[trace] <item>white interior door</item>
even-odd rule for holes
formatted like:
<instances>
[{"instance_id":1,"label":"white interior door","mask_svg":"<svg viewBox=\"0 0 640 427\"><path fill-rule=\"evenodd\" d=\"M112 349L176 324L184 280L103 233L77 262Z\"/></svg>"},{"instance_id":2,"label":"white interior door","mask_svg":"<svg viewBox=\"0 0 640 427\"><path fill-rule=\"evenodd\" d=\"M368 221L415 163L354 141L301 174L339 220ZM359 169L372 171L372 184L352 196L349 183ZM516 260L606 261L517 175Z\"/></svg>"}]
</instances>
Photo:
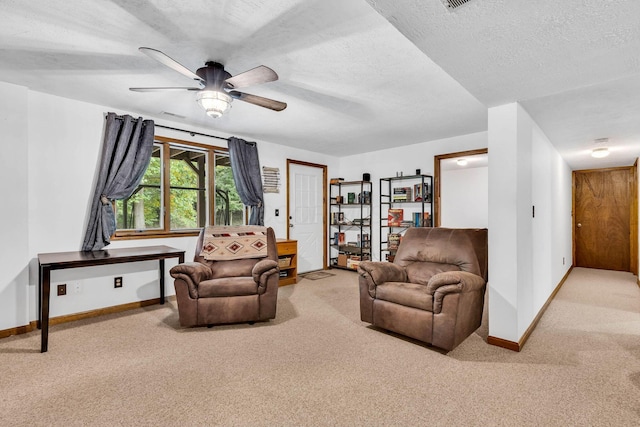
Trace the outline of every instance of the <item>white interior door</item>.
<instances>
[{"instance_id":1,"label":"white interior door","mask_svg":"<svg viewBox=\"0 0 640 427\"><path fill-rule=\"evenodd\" d=\"M300 273L316 270L324 269L324 228L323 215L324 211L323 198L323 168L292 163L289 166L289 238L298 240L298 251L297 266Z\"/></svg>"}]
</instances>

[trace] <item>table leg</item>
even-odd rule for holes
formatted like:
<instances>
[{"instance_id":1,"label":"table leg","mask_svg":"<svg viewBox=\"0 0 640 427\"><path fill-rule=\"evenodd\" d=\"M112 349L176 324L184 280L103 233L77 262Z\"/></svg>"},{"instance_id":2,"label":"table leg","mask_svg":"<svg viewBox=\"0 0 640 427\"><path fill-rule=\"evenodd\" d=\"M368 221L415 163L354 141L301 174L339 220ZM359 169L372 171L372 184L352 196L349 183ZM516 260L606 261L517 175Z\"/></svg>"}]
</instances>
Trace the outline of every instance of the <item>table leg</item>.
<instances>
[{"instance_id":1,"label":"table leg","mask_svg":"<svg viewBox=\"0 0 640 427\"><path fill-rule=\"evenodd\" d=\"M160 275L160 304L164 304L165 302L165 263L163 258L162 257L159 261Z\"/></svg>"},{"instance_id":2,"label":"table leg","mask_svg":"<svg viewBox=\"0 0 640 427\"><path fill-rule=\"evenodd\" d=\"M47 352L48 348L49 311L50 293L50 268L40 266L40 317L41 339L41 353Z\"/></svg>"}]
</instances>

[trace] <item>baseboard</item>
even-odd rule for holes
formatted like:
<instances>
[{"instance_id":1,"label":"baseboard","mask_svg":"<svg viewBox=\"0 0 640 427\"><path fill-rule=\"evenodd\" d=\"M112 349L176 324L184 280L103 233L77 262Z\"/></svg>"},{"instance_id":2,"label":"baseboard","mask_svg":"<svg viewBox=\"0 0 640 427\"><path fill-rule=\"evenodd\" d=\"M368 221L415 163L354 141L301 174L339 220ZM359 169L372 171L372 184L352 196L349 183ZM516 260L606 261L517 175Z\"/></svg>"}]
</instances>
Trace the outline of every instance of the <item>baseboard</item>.
<instances>
[{"instance_id":1,"label":"baseboard","mask_svg":"<svg viewBox=\"0 0 640 427\"><path fill-rule=\"evenodd\" d=\"M32 331L37 328L37 321L33 321L26 325L12 328L4 330L0 330L0 339L10 337L10 336L24 334Z\"/></svg>"},{"instance_id":2,"label":"baseboard","mask_svg":"<svg viewBox=\"0 0 640 427\"><path fill-rule=\"evenodd\" d=\"M93 318L109 314L118 313L161 303L159 298L135 302L92 310L84 312L50 318L49 321L49 326L71 322L83 319ZM0 330L0 339L15 335L25 334L33 331L39 327L39 321L32 321L27 325L4 330ZM175 295L164 298L168 301L175 300Z\"/></svg>"},{"instance_id":3,"label":"baseboard","mask_svg":"<svg viewBox=\"0 0 640 427\"><path fill-rule=\"evenodd\" d=\"M487 341L488 344L504 348L510 350L514 351L519 352L521 348L519 343L517 342L510 341L495 337L491 336L488 336Z\"/></svg>"},{"instance_id":4,"label":"baseboard","mask_svg":"<svg viewBox=\"0 0 640 427\"><path fill-rule=\"evenodd\" d=\"M573 264L568 270L542 307L533 321L518 342L514 342L491 336L488 336L487 342L489 344L501 347L518 352L522 350L529 337L535 329L540 320L550 304L557 294L567 279L573 268Z\"/></svg>"}]
</instances>

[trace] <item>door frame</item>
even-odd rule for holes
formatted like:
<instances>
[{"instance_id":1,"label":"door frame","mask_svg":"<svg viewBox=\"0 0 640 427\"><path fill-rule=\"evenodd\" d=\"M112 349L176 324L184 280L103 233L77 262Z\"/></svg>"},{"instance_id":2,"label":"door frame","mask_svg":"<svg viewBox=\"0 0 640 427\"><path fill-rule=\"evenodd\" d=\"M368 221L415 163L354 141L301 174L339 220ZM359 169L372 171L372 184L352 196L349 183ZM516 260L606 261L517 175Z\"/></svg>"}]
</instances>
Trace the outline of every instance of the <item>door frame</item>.
<instances>
[{"instance_id":1,"label":"door frame","mask_svg":"<svg viewBox=\"0 0 640 427\"><path fill-rule=\"evenodd\" d=\"M441 188L440 184L441 176L441 160L460 157L464 157L482 154L488 154L488 148L469 150L460 152L448 153L434 156L434 169L433 200L433 216L434 218L433 227L439 227L441 223L440 210L440 204Z\"/></svg>"},{"instance_id":2,"label":"door frame","mask_svg":"<svg viewBox=\"0 0 640 427\"><path fill-rule=\"evenodd\" d=\"M576 266L576 226L575 222L576 196L576 173L601 172L620 170L629 170L630 174L630 181L629 185L630 197L630 265L630 272L635 275L638 275L638 179L637 175L638 163L637 159L633 166L617 167L593 169L576 170L572 171L572 208L571 213L572 235L572 265Z\"/></svg>"},{"instance_id":3,"label":"door frame","mask_svg":"<svg viewBox=\"0 0 640 427\"><path fill-rule=\"evenodd\" d=\"M323 243L323 269L328 269L328 260L327 256L328 248L328 226L327 222L328 218L328 206L327 202L328 188L328 180L327 165L320 164L286 158L287 169L286 188L286 217L287 239L290 239L290 218L291 214L290 209L290 167L292 164L322 169L323 194L322 198L323 212L323 223L322 227Z\"/></svg>"}]
</instances>

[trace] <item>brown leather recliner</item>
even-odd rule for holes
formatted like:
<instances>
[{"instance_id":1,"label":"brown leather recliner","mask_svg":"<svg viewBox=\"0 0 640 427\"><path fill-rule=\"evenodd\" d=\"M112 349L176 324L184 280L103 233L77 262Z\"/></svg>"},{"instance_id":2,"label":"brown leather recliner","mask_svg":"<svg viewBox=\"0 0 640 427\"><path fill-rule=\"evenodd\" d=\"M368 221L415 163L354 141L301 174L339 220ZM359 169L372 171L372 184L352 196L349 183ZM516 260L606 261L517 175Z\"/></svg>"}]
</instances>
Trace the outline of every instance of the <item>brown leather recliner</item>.
<instances>
[{"instance_id":1,"label":"brown leather recliner","mask_svg":"<svg viewBox=\"0 0 640 427\"><path fill-rule=\"evenodd\" d=\"M180 324L186 327L191 326L263 321L275 318L279 277L278 258L275 234L272 228L267 228L267 256L260 258L214 261L207 260L200 256L204 238L204 230L202 230L196 245L194 261L176 265L169 272L174 279Z\"/></svg>"},{"instance_id":2,"label":"brown leather recliner","mask_svg":"<svg viewBox=\"0 0 640 427\"><path fill-rule=\"evenodd\" d=\"M362 261L358 267L359 280L361 320L371 324L427 343L451 351L481 325L488 265L487 229L410 228L402 238L393 262Z\"/></svg>"}]
</instances>

